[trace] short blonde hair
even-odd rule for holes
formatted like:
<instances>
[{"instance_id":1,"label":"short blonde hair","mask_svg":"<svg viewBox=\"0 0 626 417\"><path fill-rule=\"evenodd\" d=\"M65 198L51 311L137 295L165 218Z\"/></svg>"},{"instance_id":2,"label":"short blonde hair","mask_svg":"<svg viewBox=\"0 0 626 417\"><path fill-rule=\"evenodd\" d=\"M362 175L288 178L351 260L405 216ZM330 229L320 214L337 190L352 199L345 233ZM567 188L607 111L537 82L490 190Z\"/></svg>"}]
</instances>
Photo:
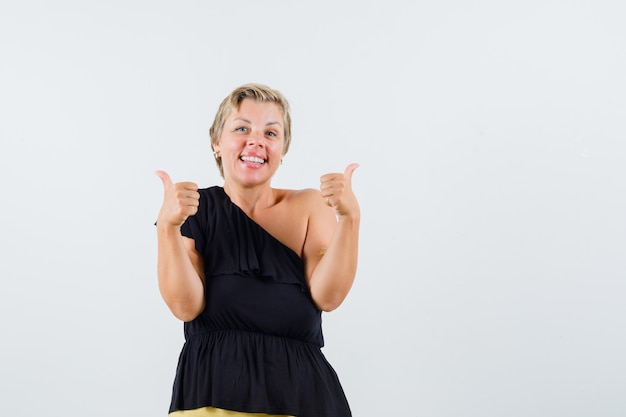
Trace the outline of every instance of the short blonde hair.
<instances>
[{"instance_id":1,"label":"short blonde hair","mask_svg":"<svg viewBox=\"0 0 626 417\"><path fill-rule=\"evenodd\" d=\"M217 144L221 136L226 120L234 110L238 110L242 101L249 98L259 102L272 102L277 104L281 110L283 115L284 135L284 144L283 155L286 154L289 148L291 137L291 122L290 107L288 102L284 96L280 92L262 84L250 83L241 86L232 91L222 102L219 107L212 125L209 131L212 149L214 149L214 145ZM215 159L221 176L224 177L222 162L220 155L215 155Z\"/></svg>"}]
</instances>

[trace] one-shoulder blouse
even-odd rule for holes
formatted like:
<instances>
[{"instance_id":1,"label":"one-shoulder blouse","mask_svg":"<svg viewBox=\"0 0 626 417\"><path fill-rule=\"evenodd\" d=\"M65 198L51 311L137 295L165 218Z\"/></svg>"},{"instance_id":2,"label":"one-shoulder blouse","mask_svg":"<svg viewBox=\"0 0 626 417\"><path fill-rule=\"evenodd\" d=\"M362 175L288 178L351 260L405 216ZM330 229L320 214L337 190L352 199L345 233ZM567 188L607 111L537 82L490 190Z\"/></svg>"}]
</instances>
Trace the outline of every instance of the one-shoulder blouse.
<instances>
[{"instance_id":1,"label":"one-shoulder blouse","mask_svg":"<svg viewBox=\"0 0 626 417\"><path fill-rule=\"evenodd\" d=\"M337 375L321 351L323 343L321 312L314 304L305 279L303 260L297 254L266 231L233 203L221 187L200 189L200 201L197 214L188 218L181 228L182 234L194 240L196 249L204 261L206 308L197 318L184 324L185 343L179 358L169 411L193 409L208 406L252 413L282 414L300 417L350 417L351 412Z\"/></svg>"}]
</instances>

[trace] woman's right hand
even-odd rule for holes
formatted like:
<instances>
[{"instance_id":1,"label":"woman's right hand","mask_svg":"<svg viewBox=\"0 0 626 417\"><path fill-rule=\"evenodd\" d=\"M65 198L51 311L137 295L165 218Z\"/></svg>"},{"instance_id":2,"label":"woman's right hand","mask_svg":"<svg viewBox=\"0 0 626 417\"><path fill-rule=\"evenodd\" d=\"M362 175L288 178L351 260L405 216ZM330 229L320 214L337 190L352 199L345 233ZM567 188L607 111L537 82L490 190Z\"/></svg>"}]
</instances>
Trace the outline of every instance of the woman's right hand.
<instances>
[{"instance_id":1,"label":"woman's right hand","mask_svg":"<svg viewBox=\"0 0 626 417\"><path fill-rule=\"evenodd\" d=\"M162 206L157 219L157 225L163 226L167 225L176 227L180 227L188 217L196 214L198 210L200 195L198 191L198 184L191 182L183 182L173 183L169 175L164 171L159 170L155 173L162 181L164 189L164 197Z\"/></svg>"}]
</instances>

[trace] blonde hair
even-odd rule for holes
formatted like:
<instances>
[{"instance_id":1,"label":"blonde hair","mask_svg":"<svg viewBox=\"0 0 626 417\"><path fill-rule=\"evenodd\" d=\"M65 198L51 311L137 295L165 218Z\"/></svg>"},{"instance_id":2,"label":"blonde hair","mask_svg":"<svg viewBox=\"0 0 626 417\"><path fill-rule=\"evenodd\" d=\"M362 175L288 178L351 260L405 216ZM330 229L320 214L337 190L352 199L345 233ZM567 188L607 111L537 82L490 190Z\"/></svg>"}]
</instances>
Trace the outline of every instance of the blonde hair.
<instances>
[{"instance_id":1,"label":"blonde hair","mask_svg":"<svg viewBox=\"0 0 626 417\"><path fill-rule=\"evenodd\" d=\"M289 148L291 137L291 119L289 103L284 96L280 92L262 84L252 83L248 83L236 88L223 100L219 107L212 125L209 131L212 149L214 149L214 145L217 144L221 136L226 120L234 110L238 110L242 101L249 98L259 102L272 102L277 104L281 110L283 115L284 135L284 144L283 155L286 154ZM222 162L220 155L215 155L215 159L221 176L224 177Z\"/></svg>"}]
</instances>

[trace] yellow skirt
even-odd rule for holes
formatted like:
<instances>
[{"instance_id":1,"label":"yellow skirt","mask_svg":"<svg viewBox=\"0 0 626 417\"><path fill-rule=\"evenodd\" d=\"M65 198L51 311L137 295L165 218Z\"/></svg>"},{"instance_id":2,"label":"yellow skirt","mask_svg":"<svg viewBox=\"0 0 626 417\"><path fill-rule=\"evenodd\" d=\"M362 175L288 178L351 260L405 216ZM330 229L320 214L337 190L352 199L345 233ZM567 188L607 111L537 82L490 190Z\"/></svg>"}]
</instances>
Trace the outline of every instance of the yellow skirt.
<instances>
[{"instance_id":1,"label":"yellow skirt","mask_svg":"<svg viewBox=\"0 0 626 417\"><path fill-rule=\"evenodd\" d=\"M234 411L211 407L203 407L198 409L186 410L180 410L172 412L167 416L172 417L240 417L249 417L253 416L262 417L293 417L295 416L290 416L259 413L250 413Z\"/></svg>"}]
</instances>

